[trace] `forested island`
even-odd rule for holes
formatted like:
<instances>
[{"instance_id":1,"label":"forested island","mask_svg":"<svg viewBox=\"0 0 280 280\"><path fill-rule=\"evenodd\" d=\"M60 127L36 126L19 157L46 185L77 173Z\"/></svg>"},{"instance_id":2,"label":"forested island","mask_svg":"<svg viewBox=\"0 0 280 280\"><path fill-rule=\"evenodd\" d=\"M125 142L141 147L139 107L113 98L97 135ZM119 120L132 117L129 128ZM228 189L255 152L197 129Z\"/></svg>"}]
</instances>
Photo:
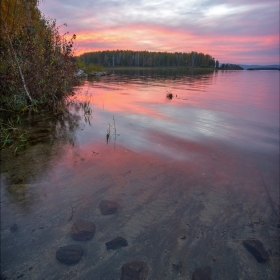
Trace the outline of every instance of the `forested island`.
<instances>
[{"instance_id":1,"label":"forested island","mask_svg":"<svg viewBox=\"0 0 280 280\"><path fill-rule=\"evenodd\" d=\"M245 69L240 66L236 64L222 64L219 68L219 69L226 70L243 70Z\"/></svg>"},{"instance_id":2,"label":"forested island","mask_svg":"<svg viewBox=\"0 0 280 280\"><path fill-rule=\"evenodd\" d=\"M219 67L219 61L214 59L211 55L202 53L194 52L184 53L186 52L157 52L143 51L121 50L114 51L102 51L88 52L83 54L76 58L80 67L90 64L94 64L99 65L105 67L179 67L177 66L186 67L211 68Z\"/></svg>"}]
</instances>

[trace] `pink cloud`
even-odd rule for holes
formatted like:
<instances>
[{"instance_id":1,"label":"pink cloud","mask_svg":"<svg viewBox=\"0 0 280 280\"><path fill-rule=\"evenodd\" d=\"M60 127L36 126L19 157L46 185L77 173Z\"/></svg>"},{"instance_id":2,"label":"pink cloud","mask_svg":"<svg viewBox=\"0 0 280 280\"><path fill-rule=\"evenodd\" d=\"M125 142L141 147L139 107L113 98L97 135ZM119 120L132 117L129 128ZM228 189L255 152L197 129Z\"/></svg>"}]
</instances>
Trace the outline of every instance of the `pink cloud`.
<instances>
[{"instance_id":1,"label":"pink cloud","mask_svg":"<svg viewBox=\"0 0 280 280\"><path fill-rule=\"evenodd\" d=\"M240 1L222 1L217 0L211 1L181 1L177 2L165 1L160 5L153 1L140 1L136 3L132 1L120 1L106 0L84 1L78 4L74 1L49 0L41 5L44 13L58 19L58 23L68 22L67 29L71 34L75 33L77 37L77 54L89 51L123 49L158 51L187 52L194 51L208 53L220 61L232 63L247 63L251 62L274 63L279 63L279 8L279 1L269 0L265 2L255 1L246 2ZM64 32L65 28L60 30Z\"/></svg>"}]
</instances>

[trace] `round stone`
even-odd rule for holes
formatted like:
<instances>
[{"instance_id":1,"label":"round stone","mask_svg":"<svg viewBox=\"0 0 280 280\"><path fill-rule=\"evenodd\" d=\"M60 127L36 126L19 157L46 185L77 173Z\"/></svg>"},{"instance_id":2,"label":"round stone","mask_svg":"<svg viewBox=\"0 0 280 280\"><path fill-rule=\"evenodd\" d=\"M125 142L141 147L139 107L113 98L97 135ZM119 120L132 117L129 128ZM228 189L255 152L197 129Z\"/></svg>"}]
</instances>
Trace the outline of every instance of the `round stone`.
<instances>
[{"instance_id":1,"label":"round stone","mask_svg":"<svg viewBox=\"0 0 280 280\"><path fill-rule=\"evenodd\" d=\"M100 204L100 209L102 214L104 215L108 215L116 213L118 208L118 204L114 201L106 200L102 200Z\"/></svg>"},{"instance_id":2,"label":"round stone","mask_svg":"<svg viewBox=\"0 0 280 280\"><path fill-rule=\"evenodd\" d=\"M79 262L82 256L83 252L83 250L81 246L80 245L72 244L70 245L64 246L59 248L56 252L56 256L57 260L66 264L73 264Z\"/></svg>"},{"instance_id":3,"label":"round stone","mask_svg":"<svg viewBox=\"0 0 280 280\"><path fill-rule=\"evenodd\" d=\"M147 264L143 261L136 261L132 262L126 263L122 266L121 280L144 280L147 278L148 274L148 268Z\"/></svg>"},{"instance_id":4,"label":"round stone","mask_svg":"<svg viewBox=\"0 0 280 280\"><path fill-rule=\"evenodd\" d=\"M95 231L95 225L91 222L84 220L79 220L75 221L71 228L72 234L73 239L77 241L84 241L92 239Z\"/></svg>"}]
</instances>

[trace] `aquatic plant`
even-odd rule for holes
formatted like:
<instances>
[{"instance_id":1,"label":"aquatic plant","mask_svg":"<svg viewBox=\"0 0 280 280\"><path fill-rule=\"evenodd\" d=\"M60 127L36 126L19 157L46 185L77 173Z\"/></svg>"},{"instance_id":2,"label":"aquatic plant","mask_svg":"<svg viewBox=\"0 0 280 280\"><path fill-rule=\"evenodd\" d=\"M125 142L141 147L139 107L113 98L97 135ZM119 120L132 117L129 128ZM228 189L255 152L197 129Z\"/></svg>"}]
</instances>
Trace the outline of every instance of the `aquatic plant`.
<instances>
[{"instance_id":1,"label":"aquatic plant","mask_svg":"<svg viewBox=\"0 0 280 280\"><path fill-rule=\"evenodd\" d=\"M108 127L106 137L107 145L108 143L108 142L111 136L110 128L112 128L114 131L113 136L114 134L114 138L116 141L116 136L117 136L116 132L116 128L114 114L113 117L113 125L112 125L109 123L108 122Z\"/></svg>"},{"instance_id":2,"label":"aquatic plant","mask_svg":"<svg viewBox=\"0 0 280 280\"><path fill-rule=\"evenodd\" d=\"M19 116L17 116L16 119L12 118L9 118L5 123L1 117L0 120L0 128L1 132L0 137L1 150L8 147L9 148L15 147L14 152L15 155L20 148L25 148L27 143L26 134L28 133L24 130L19 128L21 121Z\"/></svg>"},{"instance_id":3,"label":"aquatic plant","mask_svg":"<svg viewBox=\"0 0 280 280\"><path fill-rule=\"evenodd\" d=\"M172 99L173 98L173 94L171 92L167 92L166 97L168 99Z\"/></svg>"}]
</instances>

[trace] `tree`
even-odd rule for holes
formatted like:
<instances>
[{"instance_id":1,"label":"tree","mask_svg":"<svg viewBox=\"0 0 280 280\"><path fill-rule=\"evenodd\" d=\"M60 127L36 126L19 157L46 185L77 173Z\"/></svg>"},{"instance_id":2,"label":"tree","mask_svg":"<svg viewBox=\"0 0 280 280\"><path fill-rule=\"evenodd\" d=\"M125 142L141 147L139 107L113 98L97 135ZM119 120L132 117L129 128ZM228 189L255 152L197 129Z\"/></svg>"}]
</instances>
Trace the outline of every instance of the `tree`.
<instances>
[{"instance_id":1,"label":"tree","mask_svg":"<svg viewBox=\"0 0 280 280\"><path fill-rule=\"evenodd\" d=\"M73 57L73 44L76 37L74 34L70 40L66 40L65 36L61 36L55 21L44 17L39 10L37 0L2 0L0 5L0 23L1 29L0 50L0 56L1 60L0 65L1 81L0 88L2 95L0 100L2 107L13 106L14 110L35 106L46 105L50 108L56 107L61 99L70 89L74 81L74 74L76 70L75 61Z\"/></svg>"}]
</instances>

